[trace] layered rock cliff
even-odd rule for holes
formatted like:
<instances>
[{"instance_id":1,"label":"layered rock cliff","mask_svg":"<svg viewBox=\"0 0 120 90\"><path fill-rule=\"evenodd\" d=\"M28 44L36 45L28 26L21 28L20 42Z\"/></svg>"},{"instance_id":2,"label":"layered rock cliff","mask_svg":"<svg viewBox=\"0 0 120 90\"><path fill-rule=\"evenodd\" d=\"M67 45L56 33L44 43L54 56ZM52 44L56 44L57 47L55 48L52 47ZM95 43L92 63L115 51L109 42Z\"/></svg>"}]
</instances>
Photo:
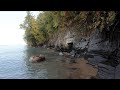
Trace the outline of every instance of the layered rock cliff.
<instances>
[{"instance_id":1,"label":"layered rock cliff","mask_svg":"<svg viewBox=\"0 0 120 90\"><path fill-rule=\"evenodd\" d=\"M101 31L99 28L96 28L89 36L85 36L79 35L81 34L77 32L78 27L73 26L68 28L66 28L66 30L61 33L63 34L56 34L58 35L55 39L52 44L57 48L68 48L69 50L68 46L71 44L72 45L72 49L71 52L73 49L76 56L74 57L82 57L86 58L89 62L89 64L93 65L94 67L98 68L98 77L102 79L120 79L120 21L119 23L120 18L120 14L118 11L117 14L113 24L102 29L105 29Z\"/></svg>"}]
</instances>

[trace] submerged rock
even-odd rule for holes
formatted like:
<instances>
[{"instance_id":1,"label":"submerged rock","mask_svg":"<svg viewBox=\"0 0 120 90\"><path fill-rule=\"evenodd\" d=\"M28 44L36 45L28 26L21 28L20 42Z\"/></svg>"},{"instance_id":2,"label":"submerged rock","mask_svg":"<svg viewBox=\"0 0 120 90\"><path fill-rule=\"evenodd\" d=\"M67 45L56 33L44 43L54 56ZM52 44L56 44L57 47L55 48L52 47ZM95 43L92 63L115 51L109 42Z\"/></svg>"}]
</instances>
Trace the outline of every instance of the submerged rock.
<instances>
[{"instance_id":1,"label":"submerged rock","mask_svg":"<svg viewBox=\"0 0 120 90\"><path fill-rule=\"evenodd\" d=\"M65 52L64 53L64 57L70 58L71 55L69 54L71 53Z\"/></svg>"},{"instance_id":2,"label":"submerged rock","mask_svg":"<svg viewBox=\"0 0 120 90\"><path fill-rule=\"evenodd\" d=\"M37 56L31 56L29 60L31 62L40 62L45 60L45 56L40 54L39 56L35 55Z\"/></svg>"}]
</instances>

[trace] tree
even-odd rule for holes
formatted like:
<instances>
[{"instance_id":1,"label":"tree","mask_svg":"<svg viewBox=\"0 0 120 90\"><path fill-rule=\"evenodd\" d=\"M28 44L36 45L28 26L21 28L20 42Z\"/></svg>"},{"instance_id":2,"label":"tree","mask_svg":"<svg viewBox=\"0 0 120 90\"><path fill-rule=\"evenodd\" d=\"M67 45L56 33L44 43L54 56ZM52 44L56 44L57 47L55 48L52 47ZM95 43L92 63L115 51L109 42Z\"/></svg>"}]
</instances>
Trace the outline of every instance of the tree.
<instances>
[{"instance_id":1,"label":"tree","mask_svg":"<svg viewBox=\"0 0 120 90\"><path fill-rule=\"evenodd\" d=\"M29 46L36 46L36 40L33 34L32 28L33 29L32 25L32 21L33 17L30 12L31 11L27 11L27 16L26 16L24 21L23 24L20 24L20 28L25 30L25 34L24 38L26 42Z\"/></svg>"},{"instance_id":2,"label":"tree","mask_svg":"<svg viewBox=\"0 0 120 90\"><path fill-rule=\"evenodd\" d=\"M77 31L81 34L79 35L88 36L94 31L98 28L100 31L104 30L108 27L113 24L115 19L116 13L113 11L44 11L44 12L39 14L35 20L35 17L30 13L32 12L28 11L24 21L23 24L20 25L21 28L25 30L25 34L24 38L28 45L36 46L40 44L43 44L47 42L51 39L56 39L58 35L55 34L60 34L65 33L62 31L66 29L65 28L71 27L75 27L76 25Z\"/></svg>"}]
</instances>

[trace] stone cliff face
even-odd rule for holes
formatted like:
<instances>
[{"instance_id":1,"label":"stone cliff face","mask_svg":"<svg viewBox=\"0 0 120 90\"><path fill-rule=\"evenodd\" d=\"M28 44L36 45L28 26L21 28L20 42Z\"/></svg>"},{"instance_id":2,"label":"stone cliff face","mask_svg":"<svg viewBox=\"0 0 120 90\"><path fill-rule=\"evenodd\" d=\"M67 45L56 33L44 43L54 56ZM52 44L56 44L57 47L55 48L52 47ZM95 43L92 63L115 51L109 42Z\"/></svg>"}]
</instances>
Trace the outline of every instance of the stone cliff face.
<instances>
[{"instance_id":1,"label":"stone cliff face","mask_svg":"<svg viewBox=\"0 0 120 90\"><path fill-rule=\"evenodd\" d=\"M57 35L54 41L53 44L56 48L66 48L70 45L68 44L72 44L72 49L74 50L75 56L76 57L84 57L88 60L89 64L93 65L94 67L98 68L98 77L102 79L120 79L120 21L119 23L120 18L120 14L119 12L116 16L114 23L114 24L108 27L104 28L104 30L103 31L99 30L99 28L95 30L95 31L90 34L90 36L84 37L79 34L76 27L70 27L65 30L61 33L58 33L58 37Z\"/></svg>"},{"instance_id":2,"label":"stone cliff face","mask_svg":"<svg viewBox=\"0 0 120 90\"><path fill-rule=\"evenodd\" d=\"M116 29L113 36L111 36L111 37L115 39L116 40L113 40L107 37L110 37L111 34L109 34L114 32L112 31L110 31L108 32L109 36L102 34L105 32L100 32L99 29L95 29L97 30L89 36L91 37L83 37L78 40L79 41L74 42L75 38L74 36L73 45L74 49L75 47L76 57L84 57L88 60L89 64L93 65L94 67L98 68L98 77L102 79L120 79L120 50L119 43L120 45L119 41L120 39L119 37L120 33L119 32L119 28L118 30ZM71 42L68 43L72 43L72 39ZM67 42L66 44L68 44Z\"/></svg>"},{"instance_id":3,"label":"stone cliff face","mask_svg":"<svg viewBox=\"0 0 120 90\"><path fill-rule=\"evenodd\" d=\"M78 51L78 48L80 53L77 54L80 54L85 55L83 56L88 58L86 59L90 62L88 63L98 68L98 77L102 79L120 79L120 27L119 29L120 23L117 23L117 25L113 27L115 28L113 29L114 28L110 29L110 28L105 30L101 32L100 31L99 29L95 29L97 30L89 36L91 37L81 39L81 41L74 47L77 49ZM86 54L81 54L83 53L84 53ZM84 52L81 52L82 51Z\"/></svg>"},{"instance_id":4,"label":"stone cliff face","mask_svg":"<svg viewBox=\"0 0 120 90\"><path fill-rule=\"evenodd\" d=\"M56 33L55 34L55 35L49 42L50 45L56 48L59 48L57 47L62 48L60 47L64 48L68 48L70 43L71 44L72 44L74 48L76 44L79 43L80 39L79 41L80 36L76 29L78 28L74 26L72 27L67 27L63 29L65 30L60 30Z\"/></svg>"}]
</instances>

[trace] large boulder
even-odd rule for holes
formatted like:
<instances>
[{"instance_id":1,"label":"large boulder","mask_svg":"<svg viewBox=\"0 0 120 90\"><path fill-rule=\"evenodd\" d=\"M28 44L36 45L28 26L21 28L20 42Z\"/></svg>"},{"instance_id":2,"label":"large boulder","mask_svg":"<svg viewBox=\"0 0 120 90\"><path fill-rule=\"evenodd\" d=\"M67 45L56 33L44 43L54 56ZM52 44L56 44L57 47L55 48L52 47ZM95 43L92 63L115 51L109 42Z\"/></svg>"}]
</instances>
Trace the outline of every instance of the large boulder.
<instances>
[{"instance_id":1,"label":"large boulder","mask_svg":"<svg viewBox=\"0 0 120 90\"><path fill-rule=\"evenodd\" d=\"M96 31L92 33L90 37L89 45L88 48L89 46L88 50L89 52L92 51L96 50L99 51L99 50L108 51L109 49L109 45L110 45L108 41L107 41L102 38L102 34L101 34L100 30L96 29Z\"/></svg>"},{"instance_id":2,"label":"large boulder","mask_svg":"<svg viewBox=\"0 0 120 90\"><path fill-rule=\"evenodd\" d=\"M111 52L115 50L116 48L116 43L114 42L112 43L109 39L104 36L102 32L98 29L96 29L96 31L91 34L89 40L88 48L88 52L94 51L98 51Z\"/></svg>"},{"instance_id":3,"label":"large boulder","mask_svg":"<svg viewBox=\"0 0 120 90\"><path fill-rule=\"evenodd\" d=\"M31 56L29 60L31 62L40 62L45 60L45 56L40 54L38 57L38 55L34 56Z\"/></svg>"}]
</instances>

